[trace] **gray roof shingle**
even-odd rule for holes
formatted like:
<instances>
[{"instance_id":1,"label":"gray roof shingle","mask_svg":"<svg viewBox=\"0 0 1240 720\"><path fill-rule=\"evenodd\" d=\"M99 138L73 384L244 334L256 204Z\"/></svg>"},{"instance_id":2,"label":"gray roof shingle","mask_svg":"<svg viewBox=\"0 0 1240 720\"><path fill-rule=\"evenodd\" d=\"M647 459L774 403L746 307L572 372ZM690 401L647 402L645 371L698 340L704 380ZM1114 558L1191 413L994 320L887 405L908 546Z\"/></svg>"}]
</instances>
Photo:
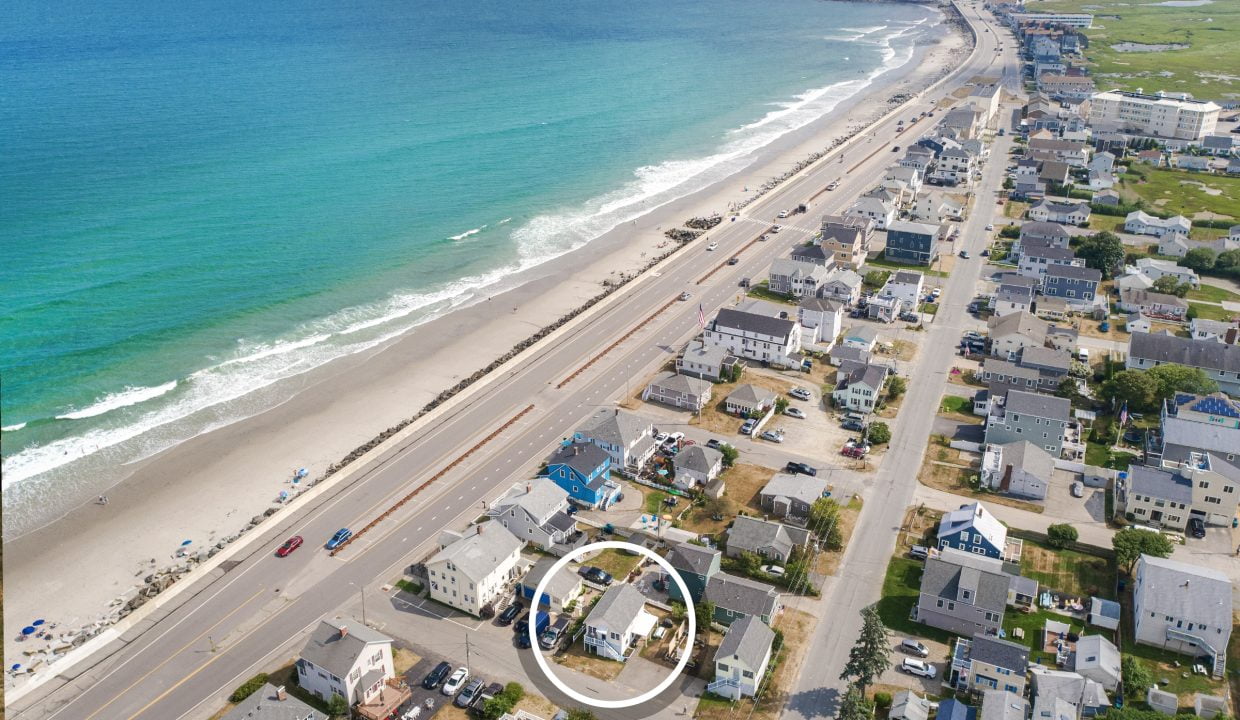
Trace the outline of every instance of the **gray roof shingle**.
<instances>
[{"instance_id":1,"label":"gray roof shingle","mask_svg":"<svg viewBox=\"0 0 1240 720\"><path fill-rule=\"evenodd\" d=\"M466 576L477 582L490 575L505 558L520 550L524 543L498 522L488 522L474 526L468 533L444 547L428 561L428 566L448 559Z\"/></svg>"},{"instance_id":2,"label":"gray roof shingle","mask_svg":"<svg viewBox=\"0 0 1240 720\"><path fill-rule=\"evenodd\" d=\"M721 572L713 575L708 582L703 597L717 607L731 612L762 617L773 617L778 606L780 594L773 586Z\"/></svg>"},{"instance_id":3,"label":"gray roof shingle","mask_svg":"<svg viewBox=\"0 0 1240 720\"><path fill-rule=\"evenodd\" d=\"M351 625L345 623L335 624L323 619L307 639L300 653L301 658L340 678L344 678L353 667L359 657L373 644L391 643L391 638L360 623Z\"/></svg>"},{"instance_id":4,"label":"gray roof shingle","mask_svg":"<svg viewBox=\"0 0 1240 720\"><path fill-rule=\"evenodd\" d=\"M715 319L715 328L729 328L764 335L782 338L786 338L793 330L795 326L794 321L759 314L747 313L731 309L725 308L719 310Z\"/></svg>"},{"instance_id":5,"label":"gray roof shingle","mask_svg":"<svg viewBox=\"0 0 1240 720\"><path fill-rule=\"evenodd\" d=\"M1001 668L1010 669L1018 676L1024 676L1028 665L1029 647L1005 640L981 634L975 634L971 640L970 659L991 664Z\"/></svg>"},{"instance_id":6,"label":"gray roof shingle","mask_svg":"<svg viewBox=\"0 0 1240 720\"><path fill-rule=\"evenodd\" d=\"M704 576L709 573L717 558L721 555L720 551L690 543L683 542L672 546L666 558L675 570L688 572L697 575Z\"/></svg>"},{"instance_id":7,"label":"gray roof shingle","mask_svg":"<svg viewBox=\"0 0 1240 720\"><path fill-rule=\"evenodd\" d=\"M1169 335L1137 332L1131 335L1129 347L1129 356L1162 363L1175 363L1192 367L1235 373L1240 371L1240 347L1206 340L1196 340Z\"/></svg>"},{"instance_id":8,"label":"gray roof shingle","mask_svg":"<svg viewBox=\"0 0 1240 720\"><path fill-rule=\"evenodd\" d=\"M607 590L592 610L586 620L586 624L592 626L605 626L610 630L618 632L627 629L644 609L645 597L632 585L625 583L614 585Z\"/></svg>"},{"instance_id":9,"label":"gray roof shingle","mask_svg":"<svg viewBox=\"0 0 1240 720\"><path fill-rule=\"evenodd\" d=\"M740 660L747 667L755 670L759 669L770 650L775 636L773 631L762 622L760 618L750 615L732 623L719 645L715 657L716 662L735 658Z\"/></svg>"},{"instance_id":10,"label":"gray roof shingle","mask_svg":"<svg viewBox=\"0 0 1240 720\"><path fill-rule=\"evenodd\" d=\"M1071 410L1071 404L1069 400L1053 396L1016 390L1012 390L1008 394L1004 407L1006 412L1032 415L1038 417L1066 421L1070 420Z\"/></svg>"},{"instance_id":11,"label":"gray roof shingle","mask_svg":"<svg viewBox=\"0 0 1240 720\"><path fill-rule=\"evenodd\" d=\"M946 547L938 557L928 558L921 580L921 592L936 597L956 599L962 576L971 584L976 584L974 602L975 606L1003 613L1006 603L1011 578L1002 571L1002 562L997 559L980 556Z\"/></svg>"}]
</instances>

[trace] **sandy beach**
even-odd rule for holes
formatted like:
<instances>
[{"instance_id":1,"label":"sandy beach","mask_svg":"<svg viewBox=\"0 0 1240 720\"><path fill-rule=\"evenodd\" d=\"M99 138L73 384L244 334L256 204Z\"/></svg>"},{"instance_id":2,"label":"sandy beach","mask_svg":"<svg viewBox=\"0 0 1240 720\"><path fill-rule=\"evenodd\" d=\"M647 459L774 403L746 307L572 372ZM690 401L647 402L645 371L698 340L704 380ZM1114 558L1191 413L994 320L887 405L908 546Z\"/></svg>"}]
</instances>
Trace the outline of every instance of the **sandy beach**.
<instances>
[{"instance_id":1,"label":"sandy beach","mask_svg":"<svg viewBox=\"0 0 1240 720\"><path fill-rule=\"evenodd\" d=\"M722 213L753 196L758 187L888 110L887 99L898 93L915 93L944 74L966 41L945 22L926 32L909 62L877 79L871 87L822 118L756 152L746 169L704 190L654 210L633 223L616 228L585 247L522 274L518 287L430 322L406 336L362 354L343 358L269 389L289 400L250 418L209 432L132 466L128 478L109 490L105 506L87 499L61 519L6 544L6 626L17 629L37 617L59 625L58 632L96 622L108 614L109 603L139 583L154 569L173 563L184 540L201 549L235 533L254 517L273 507L296 467L305 467L314 478L353 449L422 408L431 399L602 290L602 283L636 271L672 246L662 233L694 216ZM48 647L40 641L14 642L12 631L5 637L7 662L22 662L22 651Z\"/></svg>"}]
</instances>

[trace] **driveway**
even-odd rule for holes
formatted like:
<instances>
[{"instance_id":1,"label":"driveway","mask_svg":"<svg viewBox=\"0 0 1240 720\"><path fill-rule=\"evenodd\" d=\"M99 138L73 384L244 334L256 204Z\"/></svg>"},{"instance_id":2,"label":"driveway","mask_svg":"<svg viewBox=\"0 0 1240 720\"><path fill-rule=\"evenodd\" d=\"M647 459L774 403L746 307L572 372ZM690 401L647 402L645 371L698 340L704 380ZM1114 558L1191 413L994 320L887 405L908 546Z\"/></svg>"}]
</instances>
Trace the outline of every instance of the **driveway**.
<instances>
[{"instance_id":1,"label":"driveway","mask_svg":"<svg viewBox=\"0 0 1240 720\"><path fill-rule=\"evenodd\" d=\"M1227 527L1207 527L1205 539L1188 538L1183 545L1177 545L1171 557L1176 560L1213 569L1223 573L1230 578L1234 586L1240 586L1240 558L1237 558L1237 546L1240 542L1240 531ZM1240 612L1240 593L1233 593L1233 609Z\"/></svg>"},{"instance_id":2,"label":"driveway","mask_svg":"<svg viewBox=\"0 0 1240 720\"><path fill-rule=\"evenodd\" d=\"M979 443L984 442L984 424L963 423L947 417L935 416L933 426L933 433L937 435L943 435L954 441L974 442Z\"/></svg>"}]
</instances>

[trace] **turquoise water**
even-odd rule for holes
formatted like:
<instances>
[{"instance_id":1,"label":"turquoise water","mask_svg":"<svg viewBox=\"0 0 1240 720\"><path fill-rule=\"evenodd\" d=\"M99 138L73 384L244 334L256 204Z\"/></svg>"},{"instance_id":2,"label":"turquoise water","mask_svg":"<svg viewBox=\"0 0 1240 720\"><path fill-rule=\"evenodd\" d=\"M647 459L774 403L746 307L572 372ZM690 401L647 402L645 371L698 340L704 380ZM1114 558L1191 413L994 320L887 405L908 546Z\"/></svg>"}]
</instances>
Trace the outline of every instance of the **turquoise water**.
<instances>
[{"instance_id":1,"label":"turquoise water","mask_svg":"<svg viewBox=\"0 0 1240 720\"><path fill-rule=\"evenodd\" d=\"M899 63L931 11L910 5L825 2L820 0L670 2L409 2L169 3L103 0L54 6L18 0L0 23L0 129L6 139L0 174L0 229L6 261L0 269L0 359L5 501L18 483L93 456L121 463L258 408L243 406L246 393L350 352L372 346L475 296L471 291L570 250L623 221L728 174L745 154L828 110L882 67ZM212 407L210 420L188 417Z\"/></svg>"}]
</instances>

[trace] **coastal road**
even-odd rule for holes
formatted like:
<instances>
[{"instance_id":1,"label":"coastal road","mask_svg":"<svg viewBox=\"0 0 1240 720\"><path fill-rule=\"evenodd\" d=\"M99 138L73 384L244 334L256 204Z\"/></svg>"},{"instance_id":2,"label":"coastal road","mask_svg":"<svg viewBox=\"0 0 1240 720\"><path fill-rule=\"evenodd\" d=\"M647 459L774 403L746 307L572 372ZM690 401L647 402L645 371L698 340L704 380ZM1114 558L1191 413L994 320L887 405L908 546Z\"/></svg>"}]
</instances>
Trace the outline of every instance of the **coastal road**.
<instances>
[{"instance_id":1,"label":"coastal road","mask_svg":"<svg viewBox=\"0 0 1240 720\"><path fill-rule=\"evenodd\" d=\"M750 206L741 218L710 233L720 250L706 253L701 242L691 244L590 320L511 369L420 436L372 461L364 471L301 511L268 528L230 568L200 582L181 607L137 627L67 677L58 678L7 709L13 718L110 719L208 717L238 682L276 659L293 654L305 631L361 591L391 579L403 566L420 559L441 530L478 515L480 504L516 478L526 477L556 442L599 406L605 405L673 356L673 348L697 332L697 302L709 312L734 300L739 278L762 276L771 260L807 237L822 212L841 212L849 200L878 182L894 154L879 151L844 176L838 191L820 196L808 214L784 222L787 230L740 253L741 264L725 267L700 286L695 281L758 236L779 211L806 200L841 175L841 166L830 156ZM334 559L318 548L337 527L363 525L532 403L534 408L404 508ZM979 50L944 87L948 92L970 77L996 69L991 33L979 33ZM686 288L694 294L692 302L673 305L560 389L556 385ZM906 411L897 422L895 451L916 455L914 422L929 424L930 411L920 420ZM872 128L874 149L910 141L922 128L899 136L894 117ZM938 404L919 376L912 384L905 408L929 408ZM291 534L304 535L308 544L288 558L273 558L274 547ZM876 592L882 577L858 566L845 569L862 580L854 590ZM921 354L935 359L954 338L933 330ZM946 289L949 304L972 291L972 283L951 282ZM902 118L929 108L941 91L898 114ZM962 275L981 271L964 264ZM851 643L851 628L841 634Z\"/></svg>"},{"instance_id":2,"label":"coastal road","mask_svg":"<svg viewBox=\"0 0 1240 720\"><path fill-rule=\"evenodd\" d=\"M917 366L899 416L893 427L893 440L862 511L837 576L829 579L820 598L814 602L830 610L831 623L820 623L809 646L814 648L814 662L804 664L781 717L793 720L834 715L846 684L839 678L860 629L860 611L880 599L885 572L892 555L906 508L912 504L917 487L916 470L921 466L933 428L934 417L946 385L960 335L972 322L965 309L985 268L980 253L990 241L984 226L997 220L993 198L1001 185L1011 143L1009 136L994 141L990 159L979 184L974 210L964 225L956 248L968 250L972 259L957 261L939 310L919 348ZM1020 92L1020 69L1012 38L1003 31L1004 51L997 56L992 49L987 54L999 58L1006 87L1015 92ZM992 23L992 32L979 34L993 41L998 27ZM1001 120L1010 113L1010 105L998 112ZM974 11L966 10L970 19L977 19Z\"/></svg>"}]
</instances>

